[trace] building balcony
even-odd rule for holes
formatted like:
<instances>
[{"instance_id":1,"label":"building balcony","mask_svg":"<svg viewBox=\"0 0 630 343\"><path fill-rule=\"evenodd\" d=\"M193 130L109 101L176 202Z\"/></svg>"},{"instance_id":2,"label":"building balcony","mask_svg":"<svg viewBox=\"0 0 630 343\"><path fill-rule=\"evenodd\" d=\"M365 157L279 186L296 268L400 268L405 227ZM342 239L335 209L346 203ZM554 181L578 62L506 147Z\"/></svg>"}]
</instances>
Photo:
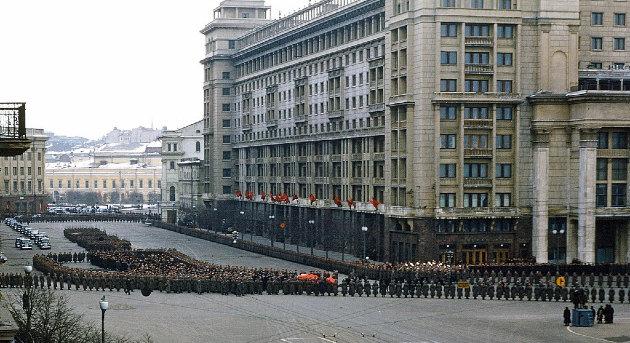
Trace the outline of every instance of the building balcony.
<instances>
[{"instance_id":1,"label":"building balcony","mask_svg":"<svg viewBox=\"0 0 630 343\"><path fill-rule=\"evenodd\" d=\"M477 207L473 208L436 208L435 213L436 219L445 219L468 218L509 218L518 217L520 214L518 208L508 207L499 207L495 208L487 207Z\"/></svg>"},{"instance_id":2,"label":"building balcony","mask_svg":"<svg viewBox=\"0 0 630 343\"><path fill-rule=\"evenodd\" d=\"M340 177L336 176L332 177L330 177L329 180L331 184L335 184L337 185L341 184L342 181Z\"/></svg>"},{"instance_id":3,"label":"building balcony","mask_svg":"<svg viewBox=\"0 0 630 343\"><path fill-rule=\"evenodd\" d=\"M492 120L488 119L465 119L464 122L464 126L465 128L474 129L491 129L493 128L493 124Z\"/></svg>"},{"instance_id":4,"label":"building balcony","mask_svg":"<svg viewBox=\"0 0 630 343\"><path fill-rule=\"evenodd\" d=\"M299 123L305 123L307 121L307 117L304 115L295 115L294 117L294 121L296 124Z\"/></svg>"},{"instance_id":5,"label":"building balcony","mask_svg":"<svg viewBox=\"0 0 630 343\"><path fill-rule=\"evenodd\" d=\"M480 188L487 188L492 187L492 179L488 178L464 178L464 182L463 182L465 187Z\"/></svg>"},{"instance_id":6,"label":"building balcony","mask_svg":"<svg viewBox=\"0 0 630 343\"><path fill-rule=\"evenodd\" d=\"M488 92L484 93L470 92L436 92L431 102L438 103L458 102L469 103L485 103L492 102L510 104L518 104L524 101L520 94L512 93L502 93Z\"/></svg>"},{"instance_id":7,"label":"building balcony","mask_svg":"<svg viewBox=\"0 0 630 343\"><path fill-rule=\"evenodd\" d=\"M372 160L379 161L384 161L385 157L385 153L383 152L376 152L378 153L373 153L372 158Z\"/></svg>"},{"instance_id":8,"label":"building balcony","mask_svg":"<svg viewBox=\"0 0 630 343\"><path fill-rule=\"evenodd\" d=\"M329 111L328 113L328 117L331 118L342 118L344 115L344 110L336 110L332 111Z\"/></svg>"},{"instance_id":9,"label":"building balcony","mask_svg":"<svg viewBox=\"0 0 630 343\"><path fill-rule=\"evenodd\" d=\"M492 158L493 156L493 151L492 149L484 148L466 148L464 151L464 157L467 158Z\"/></svg>"},{"instance_id":10,"label":"building balcony","mask_svg":"<svg viewBox=\"0 0 630 343\"><path fill-rule=\"evenodd\" d=\"M375 103L377 104L372 104L368 106L368 111L369 113L373 113L384 112L385 110L385 104L383 103Z\"/></svg>"},{"instance_id":11,"label":"building balcony","mask_svg":"<svg viewBox=\"0 0 630 343\"><path fill-rule=\"evenodd\" d=\"M316 162L322 162L323 160L323 155L313 155L313 161Z\"/></svg>"},{"instance_id":12,"label":"building balcony","mask_svg":"<svg viewBox=\"0 0 630 343\"><path fill-rule=\"evenodd\" d=\"M354 153L350 155L351 160L363 160L363 154L361 153Z\"/></svg>"},{"instance_id":13,"label":"building balcony","mask_svg":"<svg viewBox=\"0 0 630 343\"><path fill-rule=\"evenodd\" d=\"M252 125L251 123L247 123L242 125L242 130L245 131L251 131L252 129Z\"/></svg>"},{"instance_id":14,"label":"building balcony","mask_svg":"<svg viewBox=\"0 0 630 343\"><path fill-rule=\"evenodd\" d=\"M269 127L274 127L278 125L278 119L267 119L266 122L266 126Z\"/></svg>"},{"instance_id":15,"label":"building balcony","mask_svg":"<svg viewBox=\"0 0 630 343\"><path fill-rule=\"evenodd\" d=\"M385 185L385 181L384 178L380 177L374 177L376 178L372 178L372 184L376 186L383 186Z\"/></svg>"},{"instance_id":16,"label":"building balcony","mask_svg":"<svg viewBox=\"0 0 630 343\"><path fill-rule=\"evenodd\" d=\"M493 37L466 37L465 40L465 46L476 47L491 47L494 45L494 41Z\"/></svg>"},{"instance_id":17,"label":"building balcony","mask_svg":"<svg viewBox=\"0 0 630 343\"><path fill-rule=\"evenodd\" d=\"M469 64L465 65L465 74L484 75L492 75L494 71L493 69L493 65L472 64Z\"/></svg>"},{"instance_id":18,"label":"building balcony","mask_svg":"<svg viewBox=\"0 0 630 343\"><path fill-rule=\"evenodd\" d=\"M297 159L298 162L307 162L308 160L308 156L298 156Z\"/></svg>"},{"instance_id":19,"label":"building balcony","mask_svg":"<svg viewBox=\"0 0 630 343\"><path fill-rule=\"evenodd\" d=\"M314 179L314 183L319 184L327 184L328 182L328 178L326 177L316 176Z\"/></svg>"},{"instance_id":20,"label":"building balcony","mask_svg":"<svg viewBox=\"0 0 630 343\"><path fill-rule=\"evenodd\" d=\"M328 92L329 96L336 96L341 94L341 90L340 88L336 88L334 89L330 89Z\"/></svg>"},{"instance_id":21,"label":"building balcony","mask_svg":"<svg viewBox=\"0 0 630 343\"><path fill-rule=\"evenodd\" d=\"M333 162L340 162L341 160L341 155L339 154L332 154L334 155L330 155L330 161Z\"/></svg>"}]
</instances>

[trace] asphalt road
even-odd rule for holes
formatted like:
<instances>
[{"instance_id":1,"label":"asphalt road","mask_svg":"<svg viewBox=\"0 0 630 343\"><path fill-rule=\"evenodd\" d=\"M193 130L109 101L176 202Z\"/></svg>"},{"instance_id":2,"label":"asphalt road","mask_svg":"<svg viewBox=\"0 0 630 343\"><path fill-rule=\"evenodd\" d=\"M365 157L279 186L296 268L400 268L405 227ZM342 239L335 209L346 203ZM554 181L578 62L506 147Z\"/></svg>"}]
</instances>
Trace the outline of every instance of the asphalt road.
<instances>
[{"instance_id":1,"label":"asphalt road","mask_svg":"<svg viewBox=\"0 0 630 343\"><path fill-rule=\"evenodd\" d=\"M138 291L128 295L116 292L71 291L66 290L57 292L67 297L71 305L89 321L100 324L99 298L104 294L108 297L110 308L106 315L106 329L130 338L138 339L149 333L155 342L290 342L309 343L314 342L496 342L630 342L630 304L615 305L616 323L612 325L598 325L593 328L567 328L562 325L562 311L567 303L484 300L466 300L293 296L225 296L214 294L163 294L156 292L145 298ZM307 270L308 267L239 250L164 230L146 227L140 224L120 223L86 223L106 230L131 241L134 248L175 248L194 257L216 263ZM1 269L20 270L33 253L20 251L12 247L15 233L4 225L0 225L3 249L9 260ZM62 227L80 225L76 223L40 223L32 226L40 228L44 227L51 237L54 251L79 251L77 247L63 238Z\"/></svg>"}]
</instances>

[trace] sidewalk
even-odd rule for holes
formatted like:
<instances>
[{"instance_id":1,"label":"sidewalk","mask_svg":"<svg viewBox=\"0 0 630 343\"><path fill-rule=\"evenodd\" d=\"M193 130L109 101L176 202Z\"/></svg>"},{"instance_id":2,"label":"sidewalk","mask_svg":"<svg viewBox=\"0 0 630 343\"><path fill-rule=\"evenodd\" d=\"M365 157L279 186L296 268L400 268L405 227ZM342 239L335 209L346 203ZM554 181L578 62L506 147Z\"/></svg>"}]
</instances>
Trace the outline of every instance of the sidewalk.
<instances>
[{"instance_id":1,"label":"sidewalk","mask_svg":"<svg viewBox=\"0 0 630 343\"><path fill-rule=\"evenodd\" d=\"M334 251L326 251L315 248L313 248L312 255L321 257L340 261L353 262L361 260L361 258L356 257L348 251L344 254ZM248 242L252 242L268 246L272 246L272 242L269 238L256 235L251 235L247 233L239 233L239 239ZM301 245L299 247L293 244L279 242L275 240L273 246L277 248L282 248L286 250L294 251L306 254L311 254L311 248L307 246ZM220 235L231 238L233 235L217 232ZM373 261L370 260L371 263L381 263Z\"/></svg>"}]
</instances>

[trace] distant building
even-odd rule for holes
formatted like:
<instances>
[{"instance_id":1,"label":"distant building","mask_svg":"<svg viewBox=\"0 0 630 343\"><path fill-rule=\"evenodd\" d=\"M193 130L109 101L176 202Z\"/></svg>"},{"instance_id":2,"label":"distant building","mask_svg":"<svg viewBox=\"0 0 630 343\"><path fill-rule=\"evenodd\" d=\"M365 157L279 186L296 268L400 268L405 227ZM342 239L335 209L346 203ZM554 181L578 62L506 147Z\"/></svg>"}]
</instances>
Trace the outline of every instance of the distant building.
<instances>
[{"instance_id":1,"label":"distant building","mask_svg":"<svg viewBox=\"0 0 630 343\"><path fill-rule=\"evenodd\" d=\"M47 197L44 182L46 172L44 158L47 137L42 129L26 129L26 137L31 142L29 147L25 152L18 156L0 158L0 171L2 174L2 179L0 195L0 213L4 214L13 213L31 214L45 212L47 201Z\"/></svg>"},{"instance_id":2,"label":"distant building","mask_svg":"<svg viewBox=\"0 0 630 343\"><path fill-rule=\"evenodd\" d=\"M162 145L161 155L162 159L162 197L161 208L163 220L172 223L176 223L184 211L189 212L198 205L200 200L199 179L199 169L203 155L203 121L199 121L176 130L165 131L161 137Z\"/></svg>"},{"instance_id":3,"label":"distant building","mask_svg":"<svg viewBox=\"0 0 630 343\"><path fill-rule=\"evenodd\" d=\"M95 201L102 203L157 203L160 198L161 176L160 166L161 160L159 152L155 152L155 147L162 144L158 141L144 144L133 150L114 150L93 152L74 160L70 163L64 162L47 163L46 184L55 202L68 202L79 203ZM92 196L86 199L86 195Z\"/></svg>"},{"instance_id":4,"label":"distant building","mask_svg":"<svg viewBox=\"0 0 630 343\"><path fill-rule=\"evenodd\" d=\"M144 127L138 127L133 129L127 130L122 130L115 128L104 136L102 139L105 143L128 143L143 143L155 141L161 134L163 130L146 128Z\"/></svg>"}]
</instances>

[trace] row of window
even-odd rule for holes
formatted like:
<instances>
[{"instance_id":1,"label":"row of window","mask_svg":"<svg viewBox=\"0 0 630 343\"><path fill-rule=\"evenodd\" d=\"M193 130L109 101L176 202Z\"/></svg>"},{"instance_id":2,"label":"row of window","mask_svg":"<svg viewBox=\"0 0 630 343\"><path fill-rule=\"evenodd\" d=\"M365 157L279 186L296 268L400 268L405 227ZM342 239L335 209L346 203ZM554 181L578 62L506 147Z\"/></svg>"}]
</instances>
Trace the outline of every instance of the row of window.
<instances>
[{"instance_id":1,"label":"row of window","mask_svg":"<svg viewBox=\"0 0 630 343\"><path fill-rule=\"evenodd\" d=\"M625 51L626 49L626 39L623 37L614 37L612 41L612 46L614 51ZM602 51L604 48L604 39L601 37L591 37L591 50L596 51Z\"/></svg>"},{"instance_id":2,"label":"row of window","mask_svg":"<svg viewBox=\"0 0 630 343\"><path fill-rule=\"evenodd\" d=\"M600 149L628 149L628 132L609 132L603 131L598 133L598 141L597 148Z\"/></svg>"},{"instance_id":3,"label":"row of window","mask_svg":"<svg viewBox=\"0 0 630 343\"><path fill-rule=\"evenodd\" d=\"M5 156L4 155L4 160L7 161L10 159L11 159L15 161L19 160L22 161L26 160L31 161L32 159L32 154L34 154L30 151L28 151L20 155L11 157ZM43 153L39 152L37 154L37 161L42 161L42 154Z\"/></svg>"},{"instance_id":4,"label":"row of window","mask_svg":"<svg viewBox=\"0 0 630 343\"><path fill-rule=\"evenodd\" d=\"M493 25L489 24L465 24L461 23L465 26L465 37L491 37L491 34ZM460 23L441 23L441 37L446 38L451 38L458 37L459 31ZM497 24L497 30L496 34L499 39L510 39L514 37L515 27L514 25Z\"/></svg>"},{"instance_id":5,"label":"row of window","mask_svg":"<svg viewBox=\"0 0 630 343\"><path fill-rule=\"evenodd\" d=\"M436 226L437 233L474 233L479 232L483 233L490 232L509 232L513 231L515 227L513 221L509 219L498 219L494 221L494 227L492 227L492 221L488 220L464 220L460 222L456 220L439 220Z\"/></svg>"},{"instance_id":6,"label":"row of window","mask_svg":"<svg viewBox=\"0 0 630 343\"><path fill-rule=\"evenodd\" d=\"M4 175L7 176L14 176L23 175L21 176L28 175L32 175L32 167L18 167L20 168L14 166L14 167L10 168L8 167L4 167ZM37 170L37 175L41 176L42 174L42 167L38 167ZM26 173L25 175L25 171L26 169ZM9 172L12 171L12 173ZM18 173L19 170L19 175Z\"/></svg>"},{"instance_id":7,"label":"row of window","mask_svg":"<svg viewBox=\"0 0 630 343\"><path fill-rule=\"evenodd\" d=\"M488 149L489 147L488 140L490 135L486 134L464 134L464 148L471 149ZM457 141L456 134L440 134L440 149L457 149ZM505 135L496 135L495 142L495 149L512 149L512 135L507 134Z\"/></svg>"},{"instance_id":8,"label":"row of window","mask_svg":"<svg viewBox=\"0 0 630 343\"><path fill-rule=\"evenodd\" d=\"M490 115L492 111L492 108L488 106L464 106L464 119L491 119ZM456 105L440 105L440 118L442 121L451 120L457 120L457 113L459 112L460 106ZM511 121L513 117L514 108L511 106L496 106L495 116L497 120Z\"/></svg>"},{"instance_id":9,"label":"row of window","mask_svg":"<svg viewBox=\"0 0 630 343\"><path fill-rule=\"evenodd\" d=\"M489 84L490 80L484 79L466 79L464 83L464 92L477 93L485 93L489 92ZM440 92L458 92L457 79L440 79ZM496 85L496 93L513 93L513 80L497 80Z\"/></svg>"},{"instance_id":10,"label":"row of window","mask_svg":"<svg viewBox=\"0 0 630 343\"><path fill-rule=\"evenodd\" d=\"M464 178L488 178L488 173L489 165L486 163L464 163ZM457 165L454 163L447 163L445 164L440 164L439 169L439 178L453 178L457 177ZM495 168L495 178L512 178L512 164L508 163L496 163Z\"/></svg>"},{"instance_id":11,"label":"row of window","mask_svg":"<svg viewBox=\"0 0 630 343\"><path fill-rule=\"evenodd\" d=\"M329 49L379 32L383 30L385 25L384 12L361 20L319 35L319 36L295 43L288 47L285 47L269 53L264 56L247 61L236 66L238 76L241 77L253 73L315 53Z\"/></svg>"},{"instance_id":12,"label":"row of window","mask_svg":"<svg viewBox=\"0 0 630 343\"><path fill-rule=\"evenodd\" d=\"M594 26L603 26L604 24L604 13L602 12L592 12L591 15L591 25ZM616 26L626 26L626 13L614 13L613 16L613 25Z\"/></svg>"},{"instance_id":13,"label":"row of window","mask_svg":"<svg viewBox=\"0 0 630 343\"><path fill-rule=\"evenodd\" d=\"M127 180L121 179L117 185L117 180L112 180L109 184L107 179L103 179L100 183L101 187L100 188L106 189L110 184L112 189L116 189L118 184L122 188L126 188L127 183L130 188L144 188L146 183L147 188L154 188L153 180L149 179L147 180L139 179L137 183L132 179L128 180L128 183L124 182ZM93 186L92 188L99 188L99 180L93 180L91 184L89 180L85 180L82 184L80 180L76 180L74 184L74 188L78 189L82 187L87 189ZM66 180L66 188L71 189L73 185L71 180ZM55 185L54 179L49 179L49 186L52 190ZM57 180L57 188L63 188L63 180ZM161 180L157 180L157 188L161 188Z\"/></svg>"},{"instance_id":14,"label":"row of window","mask_svg":"<svg viewBox=\"0 0 630 343\"><path fill-rule=\"evenodd\" d=\"M247 141L255 139L266 139L318 133L340 132L343 130L351 130L375 127L381 127L385 125L384 116L374 116L371 118L362 118L343 121L335 121L326 123L312 124L302 126L268 130L251 133L245 133L234 136L237 141ZM222 144L230 144L232 137L231 135L222 135Z\"/></svg>"},{"instance_id":15,"label":"row of window","mask_svg":"<svg viewBox=\"0 0 630 343\"><path fill-rule=\"evenodd\" d=\"M611 184L601 183L596 184L596 207L625 207L627 203L627 184L623 183L615 183ZM608 201L608 196L609 188L611 194L610 205Z\"/></svg>"},{"instance_id":16,"label":"row of window","mask_svg":"<svg viewBox=\"0 0 630 343\"><path fill-rule=\"evenodd\" d=\"M465 65L490 65L490 52L465 52ZM458 61L458 55L457 51L441 51L441 58L440 56L441 65L457 65ZM499 66L513 66L513 53L499 52L496 55L496 64Z\"/></svg>"},{"instance_id":17,"label":"row of window","mask_svg":"<svg viewBox=\"0 0 630 343\"><path fill-rule=\"evenodd\" d=\"M9 180L4 180L4 190L5 194L23 194L32 193L33 191L32 181L13 181L11 184ZM41 193L43 190L43 181L38 179L37 184L37 191Z\"/></svg>"},{"instance_id":18,"label":"row of window","mask_svg":"<svg viewBox=\"0 0 630 343\"><path fill-rule=\"evenodd\" d=\"M488 193L464 193L463 202L463 208L479 208L488 207ZM440 193L439 198L439 206L442 208L453 208L457 207L456 200L456 193ZM495 201L494 207L511 207L511 193L495 193L494 197Z\"/></svg>"},{"instance_id":19,"label":"row of window","mask_svg":"<svg viewBox=\"0 0 630 343\"><path fill-rule=\"evenodd\" d=\"M482 0L441 0L440 4L443 7L449 8L453 8L458 6L458 1L461 1L463 3L459 6L465 6L472 9L484 9L488 5L493 3L492 1ZM495 0L496 8L500 10L508 10L512 9L512 0Z\"/></svg>"}]
</instances>

